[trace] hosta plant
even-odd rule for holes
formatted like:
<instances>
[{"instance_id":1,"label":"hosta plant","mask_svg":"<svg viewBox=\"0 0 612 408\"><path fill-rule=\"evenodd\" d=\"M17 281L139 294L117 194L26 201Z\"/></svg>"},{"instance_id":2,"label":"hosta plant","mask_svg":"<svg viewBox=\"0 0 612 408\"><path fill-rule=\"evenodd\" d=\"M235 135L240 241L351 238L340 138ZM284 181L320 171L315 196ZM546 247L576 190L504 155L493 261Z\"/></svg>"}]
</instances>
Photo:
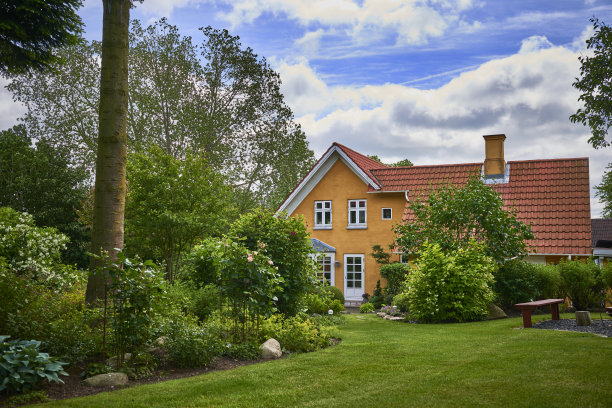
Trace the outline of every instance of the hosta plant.
<instances>
[{"instance_id":1,"label":"hosta plant","mask_svg":"<svg viewBox=\"0 0 612 408\"><path fill-rule=\"evenodd\" d=\"M45 353L39 352L40 341L31 340L8 340L9 336L0 336L0 391L6 390L16 392L22 392L33 389L44 379L55 382L63 382L58 375L69 375L62 369L66 363L61 362Z\"/></svg>"}]
</instances>

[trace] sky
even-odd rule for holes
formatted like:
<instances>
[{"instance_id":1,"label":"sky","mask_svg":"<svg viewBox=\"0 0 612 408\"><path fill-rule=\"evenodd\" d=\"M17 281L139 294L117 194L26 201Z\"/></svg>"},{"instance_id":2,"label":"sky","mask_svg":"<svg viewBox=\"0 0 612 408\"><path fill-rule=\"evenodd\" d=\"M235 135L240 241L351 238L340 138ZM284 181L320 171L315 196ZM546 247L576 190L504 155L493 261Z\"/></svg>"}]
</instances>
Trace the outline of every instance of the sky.
<instances>
[{"instance_id":1,"label":"sky","mask_svg":"<svg viewBox=\"0 0 612 408\"><path fill-rule=\"evenodd\" d=\"M579 108L578 93L571 85L580 74L578 56L587 54L585 41L592 33L591 16L612 25L612 0L173 0L145 0L131 11L131 17L147 25L164 16L197 44L203 43L200 27L226 28L261 57L265 57L281 77L283 94L318 159L333 142L339 142L363 154L377 155L386 163L408 158L416 165L480 162L484 160L484 134L506 134L505 160L590 157L591 217L599 217L603 206L595 197L593 187L600 183L607 164L612 162L612 148L595 150L586 142L591 135L586 127L569 122L569 116ZM102 4L101 0L86 0L79 13L85 24L85 37L90 40L101 40ZM6 90L0 90L0 130L12 126L23 111Z\"/></svg>"}]
</instances>

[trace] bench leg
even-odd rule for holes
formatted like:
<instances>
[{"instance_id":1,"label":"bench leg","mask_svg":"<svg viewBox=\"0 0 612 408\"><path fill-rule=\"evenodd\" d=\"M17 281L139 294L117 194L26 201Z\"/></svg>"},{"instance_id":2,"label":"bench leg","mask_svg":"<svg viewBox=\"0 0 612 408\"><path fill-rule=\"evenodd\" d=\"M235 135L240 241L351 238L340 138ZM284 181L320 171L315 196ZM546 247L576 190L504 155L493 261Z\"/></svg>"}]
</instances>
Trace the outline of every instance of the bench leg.
<instances>
[{"instance_id":1,"label":"bench leg","mask_svg":"<svg viewBox=\"0 0 612 408\"><path fill-rule=\"evenodd\" d=\"M522 310L523 324L524 328L532 328L531 311L530 309L524 309Z\"/></svg>"},{"instance_id":2,"label":"bench leg","mask_svg":"<svg viewBox=\"0 0 612 408\"><path fill-rule=\"evenodd\" d=\"M552 320L560 320L559 313L559 304L552 304L551 307L552 316Z\"/></svg>"}]
</instances>

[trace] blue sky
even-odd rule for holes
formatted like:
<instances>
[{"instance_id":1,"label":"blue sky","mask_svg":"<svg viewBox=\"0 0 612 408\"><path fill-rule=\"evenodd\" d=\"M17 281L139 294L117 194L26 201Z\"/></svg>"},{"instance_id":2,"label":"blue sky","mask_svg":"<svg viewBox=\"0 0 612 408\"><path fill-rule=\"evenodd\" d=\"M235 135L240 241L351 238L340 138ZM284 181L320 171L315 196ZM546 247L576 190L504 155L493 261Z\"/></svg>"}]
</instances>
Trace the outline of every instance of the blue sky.
<instances>
[{"instance_id":1,"label":"blue sky","mask_svg":"<svg viewBox=\"0 0 612 408\"><path fill-rule=\"evenodd\" d=\"M132 11L132 16L146 24L161 17L178 26L182 34L192 36L195 43L202 43L198 27L226 28L260 56L265 56L280 74L283 82L282 91L318 158L332 142L337 141L365 154L375 154L387 161L409 158L416 164L436 164L483 161L484 152L482 135L506 133L505 151L507 160L572 157L590 157L591 187L599 184L606 165L612 161L612 149L594 150L586 141L590 134L584 127L570 123L568 117L578 109L578 94L571 85L579 73L578 56L586 52L584 41L591 35L589 18L594 16L612 25L612 0L215 0L145 0ZM101 40L101 0L86 0L80 13L86 25L86 38ZM3 129L19 113L21 107L8 103L6 92L0 95L0 124ZM592 216L598 217L602 207L592 193Z\"/></svg>"}]
</instances>

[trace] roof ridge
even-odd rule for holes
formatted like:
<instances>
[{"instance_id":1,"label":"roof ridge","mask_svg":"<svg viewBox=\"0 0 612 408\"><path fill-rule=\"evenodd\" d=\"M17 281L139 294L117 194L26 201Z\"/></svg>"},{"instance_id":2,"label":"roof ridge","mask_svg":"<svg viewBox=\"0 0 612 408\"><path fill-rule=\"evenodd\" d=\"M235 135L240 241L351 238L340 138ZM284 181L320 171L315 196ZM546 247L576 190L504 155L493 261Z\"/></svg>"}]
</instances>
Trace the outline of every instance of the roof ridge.
<instances>
[{"instance_id":1,"label":"roof ridge","mask_svg":"<svg viewBox=\"0 0 612 408\"><path fill-rule=\"evenodd\" d=\"M333 142L334 143L331 145L335 145L347 153L347 151L351 153L356 155L372 164L378 168L385 169L383 168L388 168L390 167L386 165L371 158L348 147L337 142ZM369 169L362 169L368 171L371 169L367 168Z\"/></svg>"}]
</instances>

